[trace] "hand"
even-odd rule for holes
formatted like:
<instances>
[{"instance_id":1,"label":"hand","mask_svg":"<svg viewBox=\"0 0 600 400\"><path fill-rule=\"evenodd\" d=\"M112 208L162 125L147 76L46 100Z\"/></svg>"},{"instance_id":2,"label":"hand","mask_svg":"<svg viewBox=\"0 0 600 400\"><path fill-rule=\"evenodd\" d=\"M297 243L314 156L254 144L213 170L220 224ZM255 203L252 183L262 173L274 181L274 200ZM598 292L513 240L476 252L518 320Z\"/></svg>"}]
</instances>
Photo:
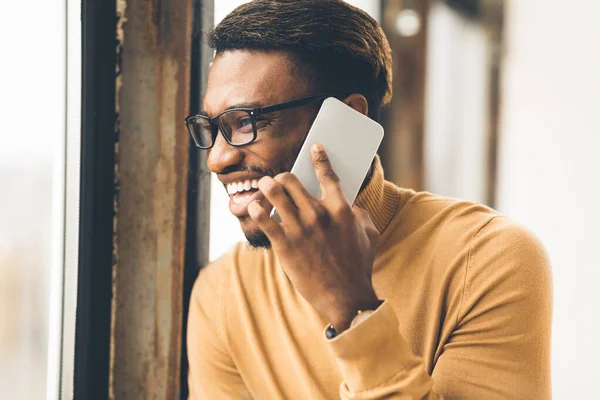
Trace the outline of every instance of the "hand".
<instances>
[{"instance_id":1,"label":"hand","mask_svg":"<svg viewBox=\"0 0 600 400\"><path fill-rule=\"evenodd\" d=\"M329 320L338 333L347 329L358 310L375 309L380 303L372 286L371 278L376 246L379 234L367 212L348 203L342 191L339 181L322 146L316 144L311 151L313 164L320 184L322 195L321 199L313 198L292 173L282 173L273 178L265 177L259 181L258 187L268 201L276 208L281 219L281 224L271 219L259 201L252 202L248 208L249 215L269 239L289 279L301 295Z\"/></svg>"}]
</instances>

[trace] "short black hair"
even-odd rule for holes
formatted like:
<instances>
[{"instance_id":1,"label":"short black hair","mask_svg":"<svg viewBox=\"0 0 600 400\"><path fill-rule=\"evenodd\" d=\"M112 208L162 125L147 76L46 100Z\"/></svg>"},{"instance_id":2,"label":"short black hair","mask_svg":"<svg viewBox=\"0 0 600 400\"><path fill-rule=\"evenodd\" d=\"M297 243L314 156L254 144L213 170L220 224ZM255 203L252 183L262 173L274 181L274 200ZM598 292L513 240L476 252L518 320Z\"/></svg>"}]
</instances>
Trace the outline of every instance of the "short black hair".
<instances>
[{"instance_id":1,"label":"short black hair","mask_svg":"<svg viewBox=\"0 0 600 400\"><path fill-rule=\"evenodd\" d=\"M379 24L365 12L340 0L255 0L235 8L209 35L208 42L217 54L233 50L285 51L289 54L296 70L306 77L320 91L363 94L369 103L369 117L378 119L380 108L390 102L392 91L392 62L390 46Z\"/></svg>"}]
</instances>

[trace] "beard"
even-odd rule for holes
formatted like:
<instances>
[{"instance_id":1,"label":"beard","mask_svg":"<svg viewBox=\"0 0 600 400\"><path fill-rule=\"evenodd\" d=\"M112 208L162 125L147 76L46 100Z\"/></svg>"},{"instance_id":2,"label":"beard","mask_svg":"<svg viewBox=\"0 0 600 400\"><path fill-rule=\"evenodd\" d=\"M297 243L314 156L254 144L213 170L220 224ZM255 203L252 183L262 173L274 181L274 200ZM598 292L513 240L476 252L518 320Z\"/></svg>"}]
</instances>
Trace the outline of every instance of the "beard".
<instances>
[{"instance_id":1,"label":"beard","mask_svg":"<svg viewBox=\"0 0 600 400\"><path fill-rule=\"evenodd\" d=\"M265 233L259 229L256 229L251 231L244 233L249 245L253 248L258 249L265 249L267 250L271 248L271 243ZM238 217L241 223L250 218L249 216Z\"/></svg>"}]
</instances>

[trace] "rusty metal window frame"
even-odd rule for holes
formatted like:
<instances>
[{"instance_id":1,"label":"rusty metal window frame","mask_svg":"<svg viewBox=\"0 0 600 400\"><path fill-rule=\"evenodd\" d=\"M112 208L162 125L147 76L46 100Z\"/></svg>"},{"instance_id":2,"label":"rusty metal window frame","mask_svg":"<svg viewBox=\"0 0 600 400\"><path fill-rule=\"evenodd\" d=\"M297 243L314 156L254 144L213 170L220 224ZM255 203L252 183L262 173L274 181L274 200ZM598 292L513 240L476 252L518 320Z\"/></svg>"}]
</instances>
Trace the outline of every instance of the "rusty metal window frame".
<instances>
[{"instance_id":1,"label":"rusty metal window frame","mask_svg":"<svg viewBox=\"0 0 600 400\"><path fill-rule=\"evenodd\" d=\"M66 0L68 24L67 45L68 58L67 121L64 207L64 269L61 278L62 300L53 307L60 313L61 320L51 344L58 347L51 360L54 366L60 365L59 371L52 372L56 382L47 391L47 399L105 399L111 397L111 308L113 300L114 270L114 205L118 200L118 185L115 174L116 146L119 134L117 121L116 96L119 51L115 35L118 17L116 0ZM183 328L181 367L181 375L173 378L181 383L181 399L187 398L187 365L185 335L188 305L192 287L200 267L208 262L209 205L210 201L210 175L207 170L205 154L190 145L188 201L189 206L186 221L185 266L183 280ZM203 40L202 33L213 27L213 0L193 0L194 22L191 71L190 112L198 112L206 84L206 78L213 53Z\"/></svg>"},{"instance_id":2,"label":"rusty metal window frame","mask_svg":"<svg viewBox=\"0 0 600 400\"><path fill-rule=\"evenodd\" d=\"M79 212L78 261L76 284L76 302L73 361L62 359L65 367L70 363L73 368L71 372L72 382L65 382L67 375L63 373L63 387L72 389L71 393L63 392L62 398L87 399L107 399L109 384L109 356L112 285L112 257L114 170L115 75L116 55L116 0L81 0L81 130ZM68 35L77 35L76 31Z\"/></svg>"}]
</instances>

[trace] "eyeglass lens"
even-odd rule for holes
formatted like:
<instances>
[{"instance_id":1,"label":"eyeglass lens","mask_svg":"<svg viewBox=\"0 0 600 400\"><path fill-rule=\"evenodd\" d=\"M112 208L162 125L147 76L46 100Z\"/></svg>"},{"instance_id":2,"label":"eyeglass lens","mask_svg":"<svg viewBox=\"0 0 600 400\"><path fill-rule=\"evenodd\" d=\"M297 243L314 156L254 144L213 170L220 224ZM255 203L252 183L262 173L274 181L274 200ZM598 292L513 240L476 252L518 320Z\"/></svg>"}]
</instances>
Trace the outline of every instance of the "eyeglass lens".
<instances>
[{"instance_id":1,"label":"eyeglass lens","mask_svg":"<svg viewBox=\"0 0 600 400\"><path fill-rule=\"evenodd\" d=\"M218 120L219 129L230 143L236 145L241 145L249 143L255 138L255 126L252 120L252 117L248 111L232 111L220 116ZM207 118L198 117L194 120L190 121L189 125L200 147L209 147L213 145L213 139L216 129Z\"/></svg>"}]
</instances>

